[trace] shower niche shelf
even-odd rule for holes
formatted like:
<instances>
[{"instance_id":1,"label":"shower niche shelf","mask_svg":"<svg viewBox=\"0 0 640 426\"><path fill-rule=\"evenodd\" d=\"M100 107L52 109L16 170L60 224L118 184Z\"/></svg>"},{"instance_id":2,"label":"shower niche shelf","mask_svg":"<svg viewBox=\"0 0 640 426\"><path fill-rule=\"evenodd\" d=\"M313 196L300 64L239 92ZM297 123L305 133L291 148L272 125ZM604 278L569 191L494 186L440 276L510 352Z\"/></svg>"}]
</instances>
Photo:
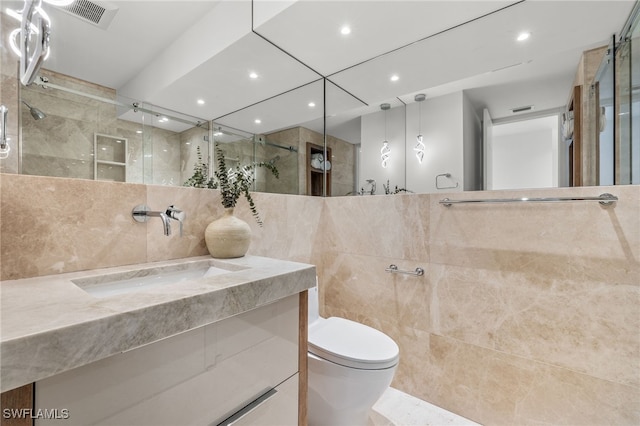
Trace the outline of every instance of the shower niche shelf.
<instances>
[{"instance_id":1,"label":"shower niche shelf","mask_svg":"<svg viewBox=\"0 0 640 426\"><path fill-rule=\"evenodd\" d=\"M126 157L128 150L128 142L126 138L116 136L94 133L94 179L98 180L122 182L126 182Z\"/></svg>"},{"instance_id":2,"label":"shower niche shelf","mask_svg":"<svg viewBox=\"0 0 640 426\"><path fill-rule=\"evenodd\" d=\"M318 169L311 166L311 159L313 154L324 154L324 150L323 146L317 145L307 141L307 152L306 156L307 170L307 195L318 196L323 196L323 188L324 172L322 169ZM328 170L326 174L326 195L331 197L331 170ZM327 158L332 158L331 152L331 148L327 148Z\"/></svg>"}]
</instances>

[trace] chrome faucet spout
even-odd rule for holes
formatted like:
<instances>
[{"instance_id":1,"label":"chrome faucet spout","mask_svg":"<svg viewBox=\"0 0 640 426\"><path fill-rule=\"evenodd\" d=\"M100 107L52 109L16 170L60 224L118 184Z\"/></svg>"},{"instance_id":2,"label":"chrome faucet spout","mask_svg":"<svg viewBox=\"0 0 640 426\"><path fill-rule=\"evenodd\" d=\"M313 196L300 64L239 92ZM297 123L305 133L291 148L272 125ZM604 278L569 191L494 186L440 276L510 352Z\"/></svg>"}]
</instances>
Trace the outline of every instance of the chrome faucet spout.
<instances>
[{"instance_id":1,"label":"chrome faucet spout","mask_svg":"<svg viewBox=\"0 0 640 426\"><path fill-rule=\"evenodd\" d=\"M171 236L171 219L179 220L180 224L181 234L182 236L182 222L186 215L179 210L175 209L171 206L165 211L151 211L147 205L137 205L132 211L132 216L135 221L140 222L147 222L150 217L160 217L163 223L164 236Z\"/></svg>"},{"instance_id":2,"label":"chrome faucet spout","mask_svg":"<svg viewBox=\"0 0 640 426\"><path fill-rule=\"evenodd\" d=\"M163 228L165 237L166 236L170 236L171 234L171 225L169 217L165 212L153 211L148 211L147 213L146 211L146 216L155 217L160 217L163 223Z\"/></svg>"}]
</instances>

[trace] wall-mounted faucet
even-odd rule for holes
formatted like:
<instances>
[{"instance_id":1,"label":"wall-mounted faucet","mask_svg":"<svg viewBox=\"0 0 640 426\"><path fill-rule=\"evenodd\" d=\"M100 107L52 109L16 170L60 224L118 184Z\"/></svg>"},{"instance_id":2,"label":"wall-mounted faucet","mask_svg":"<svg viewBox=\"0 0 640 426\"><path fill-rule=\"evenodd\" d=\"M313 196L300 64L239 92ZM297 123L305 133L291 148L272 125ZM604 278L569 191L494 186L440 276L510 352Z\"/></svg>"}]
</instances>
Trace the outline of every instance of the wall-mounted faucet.
<instances>
[{"instance_id":1,"label":"wall-mounted faucet","mask_svg":"<svg viewBox=\"0 0 640 426\"><path fill-rule=\"evenodd\" d=\"M171 205L164 211L151 211L147 205L137 205L132 211L132 216L135 221L143 223L148 221L149 217L160 217L163 223L164 236L171 236L171 220L176 220L179 222L180 230L180 236L183 236L183 223L186 218L186 213L178 209Z\"/></svg>"}]
</instances>

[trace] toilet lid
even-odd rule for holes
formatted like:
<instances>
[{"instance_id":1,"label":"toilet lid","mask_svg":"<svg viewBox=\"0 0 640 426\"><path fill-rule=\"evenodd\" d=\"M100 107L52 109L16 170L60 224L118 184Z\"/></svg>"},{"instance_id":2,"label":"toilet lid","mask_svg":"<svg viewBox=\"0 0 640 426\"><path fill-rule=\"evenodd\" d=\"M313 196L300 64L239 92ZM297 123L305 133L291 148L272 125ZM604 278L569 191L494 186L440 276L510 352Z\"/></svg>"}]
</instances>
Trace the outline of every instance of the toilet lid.
<instances>
[{"instance_id":1,"label":"toilet lid","mask_svg":"<svg viewBox=\"0 0 640 426\"><path fill-rule=\"evenodd\" d=\"M360 323L337 317L333 317L316 322L309 329L308 342L309 346L308 351L319 357L343 366L362 369L384 369L392 367L398 363L399 349L396 343L388 336L380 331Z\"/></svg>"}]
</instances>

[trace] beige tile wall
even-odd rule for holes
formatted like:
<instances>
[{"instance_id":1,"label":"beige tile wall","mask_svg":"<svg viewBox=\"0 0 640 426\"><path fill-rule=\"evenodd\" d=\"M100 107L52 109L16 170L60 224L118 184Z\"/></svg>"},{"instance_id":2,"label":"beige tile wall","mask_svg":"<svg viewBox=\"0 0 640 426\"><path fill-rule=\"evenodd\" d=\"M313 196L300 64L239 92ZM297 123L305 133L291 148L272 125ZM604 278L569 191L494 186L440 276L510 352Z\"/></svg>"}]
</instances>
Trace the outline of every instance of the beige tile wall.
<instances>
[{"instance_id":1,"label":"beige tile wall","mask_svg":"<svg viewBox=\"0 0 640 426\"><path fill-rule=\"evenodd\" d=\"M483 424L553 425L562 424L638 424L640 420L640 186L527 191L527 196L597 195L606 191L621 197L615 208L603 208L597 203L460 205L447 208L437 202L446 195L403 195L326 200L325 243L320 271L326 314L344 316L380 328L394 338L401 346L401 361L393 386ZM405 269L426 268L425 278L385 274L383 269L392 262ZM460 193L449 197L523 197L522 191Z\"/></svg>"},{"instance_id":2,"label":"beige tile wall","mask_svg":"<svg viewBox=\"0 0 640 426\"><path fill-rule=\"evenodd\" d=\"M600 188L552 189L526 192L530 196L596 195L606 190L621 197L615 208L601 208L597 203L462 205L446 208L437 203L443 196L459 197L463 194L403 195L328 198L259 193L254 196L265 225L260 229L241 200L236 211L254 230L251 254L318 264L324 315L340 315L377 327L396 339L401 349L401 363L392 386L484 424L550 424L640 424L640 186ZM0 232L2 280L206 254L203 236L205 225L222 213L218 192L212 190L1 174ZM131 221L130 208L144 202L155 210L174 204L188 213L183 236L163 236L160 220L153 217L145 226ZM425 277L386 274L383 269L392 263L403 269L425 268ZM473 193L464 197L523 196L522 192Z\"/></svg>"},{"instance_id":3,"label":"beige tile wall","mask_svg":"<svg viewBox=\"0 0 640 426\"><path fill-rule=\"evenodd\" d=\"M113 266L158 261L208 254L204 240L204 230L207 224L222 215L223 209L219 201L219 191L193 188L135 184L9 174L0 174L0 279L7 280ZM246 200L239 200L236 212L252 226L254 243L250 250L253 254L312 263L317 243L316 236L324 200L317 198L255 193L254 197L265 227L259 227L249 212ZM133 222L130 211L138 204L146 204L153 210L163 210L172 204L188 213L181 238L177 221L172 223L172 236L164 236L160 218L152 218L145 224Z\"/></svg>"}]
</instances>

